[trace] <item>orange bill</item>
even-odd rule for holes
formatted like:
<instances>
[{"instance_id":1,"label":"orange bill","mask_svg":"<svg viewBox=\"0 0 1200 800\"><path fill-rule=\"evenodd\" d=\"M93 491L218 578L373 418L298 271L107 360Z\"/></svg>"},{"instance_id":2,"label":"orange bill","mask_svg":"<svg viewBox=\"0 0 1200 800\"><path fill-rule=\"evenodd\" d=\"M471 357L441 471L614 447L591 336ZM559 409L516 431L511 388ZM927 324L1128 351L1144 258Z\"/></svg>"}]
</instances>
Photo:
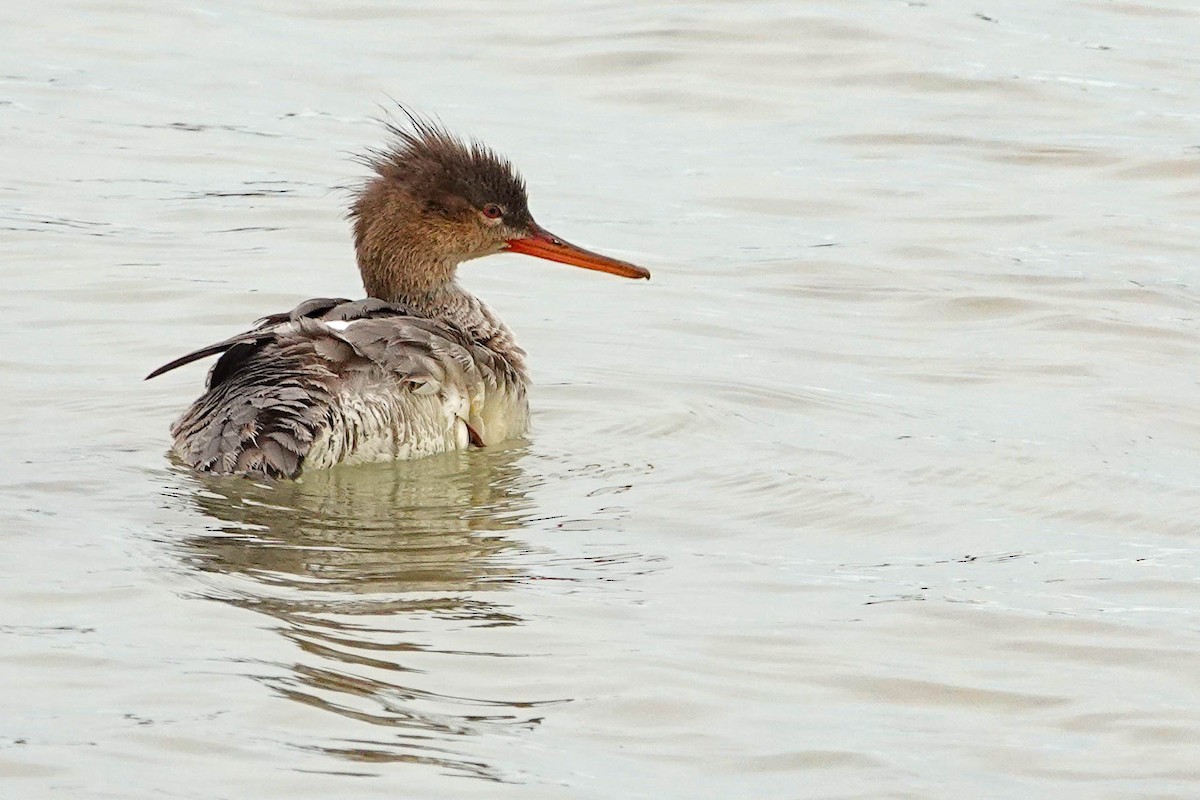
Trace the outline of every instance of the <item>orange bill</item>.
<instances>
[{"instance_id":1,"label":"orange bill","mask_svg":"<svg viewBox=\"0 0 1200 800\"><path fill-rule=\"evenodd\" d=\"M635 279L650 279L650 273L645 269L630 263L598 254L568 243L536 225L531 224L528 236L507 241L507 251L529 255L549 260Z\"/></svg>"}]
</instances>

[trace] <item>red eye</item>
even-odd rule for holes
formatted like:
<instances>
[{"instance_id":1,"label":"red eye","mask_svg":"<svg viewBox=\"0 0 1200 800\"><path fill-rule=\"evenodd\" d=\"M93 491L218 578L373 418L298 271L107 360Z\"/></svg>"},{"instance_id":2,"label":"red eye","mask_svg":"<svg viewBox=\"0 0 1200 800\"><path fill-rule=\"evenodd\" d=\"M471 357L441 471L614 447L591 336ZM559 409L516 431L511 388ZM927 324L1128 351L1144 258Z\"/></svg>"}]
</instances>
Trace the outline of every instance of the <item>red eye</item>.
<instances>
[{"instance_id":1,"label":"red eye","mask_svg":"<svg viewBox=\"0 0 1200 800\"><path fill-rule=\"evenodd\" d=\"M481 209L485 217L492 219L497 219L501 217L503 213L503 209L499 205L492 203L486 205Z\"/></svg>"}]
</instances>

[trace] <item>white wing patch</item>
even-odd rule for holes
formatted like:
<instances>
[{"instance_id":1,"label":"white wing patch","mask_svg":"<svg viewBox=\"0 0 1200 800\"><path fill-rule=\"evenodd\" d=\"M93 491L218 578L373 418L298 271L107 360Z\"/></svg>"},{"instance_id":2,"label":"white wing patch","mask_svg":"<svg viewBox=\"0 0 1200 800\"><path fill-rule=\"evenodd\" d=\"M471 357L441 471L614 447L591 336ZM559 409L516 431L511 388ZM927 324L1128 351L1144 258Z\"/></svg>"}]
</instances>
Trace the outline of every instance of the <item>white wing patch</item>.
<instances>
[{"instance_id":1,"label":"white wing patch","mask_svg":"<svg viewBox=\"0 0 1200 800\"><path fill-rule=\"evenodd\" d=\"M336 320L326 322L327 327L340 332L347 330L354 321L348 321Z\"/></svg>"}]
</instances>

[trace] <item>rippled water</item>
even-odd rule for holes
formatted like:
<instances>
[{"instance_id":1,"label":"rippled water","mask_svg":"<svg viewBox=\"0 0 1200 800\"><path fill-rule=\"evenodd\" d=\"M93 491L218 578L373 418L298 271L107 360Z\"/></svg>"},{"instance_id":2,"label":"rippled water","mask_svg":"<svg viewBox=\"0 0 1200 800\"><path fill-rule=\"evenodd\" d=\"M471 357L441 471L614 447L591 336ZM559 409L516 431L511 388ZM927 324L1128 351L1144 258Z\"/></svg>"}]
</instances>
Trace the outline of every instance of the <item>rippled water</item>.
<instances>
[{"instance_id":1,"label":"rippled water","mask_svg":"<svg viewBox=\"0 0 1200 800\"><path fill-rule=\"evenodd\" d=\"M0 11L0 223L3 231L0 431L0 779L5 797L196 798L396 797L1189 798L1200 795L1199 531L1200 9L1187 2L829 2L383 5L256 3L5 5ZM200 389L200 367L141 383L149 368L308 297L359 294L339 187L360 174L346 155L381 140L371 114L392 95L494 145L525 171L538 219L567 238L649 266L655 280L636 284L508 255L466 265L462 278L506 318L530 353L537 383L533 434L506 447L402 464L332 470L281 486L196 478L169 464L166 426Z\"/></svg>"}]
</instances>

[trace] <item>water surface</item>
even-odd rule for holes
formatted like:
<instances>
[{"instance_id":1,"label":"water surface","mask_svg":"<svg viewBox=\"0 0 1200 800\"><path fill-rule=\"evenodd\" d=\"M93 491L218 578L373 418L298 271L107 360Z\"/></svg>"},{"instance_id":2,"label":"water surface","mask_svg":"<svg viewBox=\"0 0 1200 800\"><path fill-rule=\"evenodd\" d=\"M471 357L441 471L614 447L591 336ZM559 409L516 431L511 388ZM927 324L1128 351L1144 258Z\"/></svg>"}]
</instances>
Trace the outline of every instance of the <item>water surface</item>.
<instances>
[{"instance_id":1,"label":"water surface","mask_svg":"<svg viewBox=\"0 0 1200 800\"><path fill-rule=\"evenodd\" d=\"M829 2L486 5L195 2L186 6L68 2L0 8L0 226L4 231L0 405L0 780L11 797L846 798L1193 798L1200 792L1199 490L1200 38L1200 13L1187 2ZM536 382L533 434L504 447L401 464L338 469L279 486L194 477L166 459L167 424L200 390L199 366L142 383L153 366L308 297L359 294L340 190L361 175L347 155L381 140L375 109L392 95L494 145L523 168L539 221L567 238L652 268L647 285L506 255L465 265L461 277L506 318L530 354Z\"/></svg>"}]
</instances>

